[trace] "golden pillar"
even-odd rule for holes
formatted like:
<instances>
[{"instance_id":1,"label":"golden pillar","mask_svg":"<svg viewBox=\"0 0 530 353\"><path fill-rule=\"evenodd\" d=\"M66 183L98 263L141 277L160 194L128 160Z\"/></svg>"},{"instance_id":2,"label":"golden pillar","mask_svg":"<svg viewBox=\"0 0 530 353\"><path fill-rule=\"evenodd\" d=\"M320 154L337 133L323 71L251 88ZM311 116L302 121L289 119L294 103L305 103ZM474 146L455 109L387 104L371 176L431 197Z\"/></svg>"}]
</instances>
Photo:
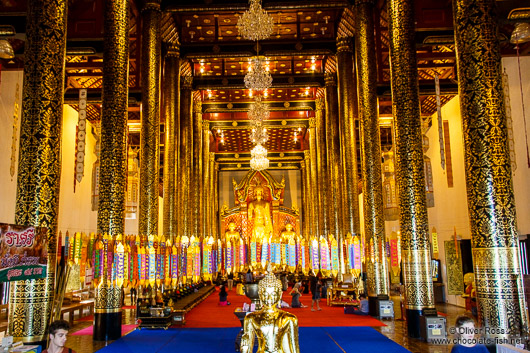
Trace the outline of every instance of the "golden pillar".
<instances>
[{"instance_id":1,"label":"golden pillar","mask_svg":"<svg viewBox=\"0 0 530 353\"><path fill-rule=\"evenodd\" d=\"M339 38L337 41L337 71L339 102L338 104L339 110L342 167L343 178L342 197L343 202L342 206L345 210L344 225L343 233L349 233L353 235L359 234L359 216L358 187L357 183L358 175L356 146L355 123L357 116L357 106L356 79L354 74L353 51L352 42L351 38Z\"/></svg>"},{"instance_id":2,"label":"golden pillar","mask_svg":"<svg viewBox=\"0 0 530 353\"><path fill-rule=\"evenodd\" d=\"M383 209L383 195L381 165L381 154L377 94L376 90L377 84L377 74L374 33L373 10L374 5L373 0L361 0L356 2L356 41L357 77L359 97L359 112L361 131L362 164L364 211L364 229L366 242L365 246L367 255L366 263L368 295L374 297L380 294L388 294L387 268L385 250L385 227Z\"/></svg>"},{"instance_id":3,"label":"golden pillar","mask_svg":"<svg viewBox=\"0 0 530 353\"><path fill-rule=\"evenodd\" d=\"M416 53L414 41L415 31L414 27L413 0L390 0L388 4L390 44L392 102L396 148L396 170L399 199L403 273L406 296L407 321L409 336L420 337L420 327L419 318L424 308L434 308L433 289L431 269L430 245L428 233L428 221L426 204L420 109Z\"/></svg>"},{"instance_id":4,"label":"golden pillar","mask_svg":"<svg viewBox=\"0 0 530 353\"><path fill-rule=\"evenodd\" d=\"M178 114L178 102L180 79L180 67L179 50L178 46L173 44L168 49L164 62L163 87L163 111L165 126L164 160L163 181L163 195L164 199L163 208L163 234L171 239L175 239L178 234L177 227L176 194L176 183L177 155L176 151L178 144L177 136L178 136L177 122Z\"/></svg>"},{"instance_id":5,"label":"golden pillar","mask_svg":"<svg viewBox=\"0 0 530 353\"><path fill-rule=\"evenodd\" d=\"M179 162L178 193L180 221L178 231L181 235L185 235L191 237L192 233L190 220L191 205L190 204L189 189L191 184L192 152L192 146L193 128L192 123L193 119L192 112L192 76L186 76L181 79L180 102L180 141Z\"/></svg>"},{"instance_id":6,"label":"golden pillar","mask_svg":"<svg viewBox=\"0 0 530 353\"><path fill-rule=\"evenodd\" d=\"M209 121L203 120L202 125L202 140L203 144L202 151L202 164L203 162L202 180L203 190L201 200L202 198L202 207L203 211L202 224L202 233L206 236L212 236L211 229L211 222L210 209L211 205L210 198L210 157L209 159L210 153L209 147L210 145L210 138Z\"/></svg>"},{"instance_id":7,"label":"golden pillar","mask_svg":"<svg viewBox=\"0 0 530 353\"><path fill-rule=\"evenodd\" d=\"M308 205L309 205L307 197L307 184L306 179L307 169L305 165L305 160L300 161L300 167L302 182L302 216L301 233L304 238L308 239L309 228L308 224L309 214L309 209Z\"/></svg>"},{"instance_id":8,"label":"golden pillar","mask_svg":"<svg viewBox=\"0 0 530 353\"><path fill-rule=\"evenodd\" d=\"M216 209L215 192L215 152L210 152L209 157L209 200L210 208L209 206L210 229L210 234L217 240L218 238L216 229L217 221Z\"/></svg>"},{"instance_id":9,"label":"golden pillar","mask_svg":"<svg viewBox=\"0 0 530 353\"><path fill-rule=\"evenodd\" d=\"M343 219L341 193L341 176L340 137L338 107L338 97L336 77L336 73L327 73L325 76L325 98L326 112L325 116L327 153L328 192L328 197L329 227L330 231L335 237L339 244L339 257L341 273L346 272L344 261L345 256L343 247L344 233L342 232L343 226Z\"/></svg>"},{"instance_id":10,"label":"golden pillar","mask_svg":"<svg viewBox=\"0 0 530 353\"><path fill-rule=\"evenodd\" d=\"M160 77L160 50L161 46L160 23L161 16L160 5L160 0L147 0L142 10L142 51L141 74L142 100L142 110L140 158L140 184L139 213L139 235L158 235L159 181L159 142L160 138L159 103Z\"/></svg>"},{"instance_id":11,"label":"golden pillar","mask_svg":"<svg viewBox=\"0 0 530 353\"><path fill-rule=\"evenodd\" d=\"M32 342L44 340L53 302L56 259L56 244L61 165L61 137L63 110L64 76L66 41L66 2L51 2L28 0L23 91L15 220L15 224L47 227L47 242L48 256L47 277L43 279L17 281L12 283L9 299L9 333L17 340Z\"/></svg>"},{"instance_id":12,"label":"golden pillar","mask_svg":"<svg viewBox=\"0 0 530 353\"><path fill-rule=\"evenodd\" d=\"M308 240L313 236L317 237L318 233L315 220L316 218L315 209L313 199L314 192L312 181L312 176L311 169L312 171L311 162L311 155L310 150L304 150L305 176L305 183L306 197L308 213L305 222L307 222L308 234Z\"/></svg>"},{"instance_id":13,"label":"golden pillar","mask_svg":"<svg viewBox=\"0 0 530 353\"><path fill-rule=\"evenodd\" d=\"M202 219L202 204L201 200L202 186L202 114L202 101L194 101L194 110L193 114L194 118L193 123L193 167L192 171L194 187L191 187L193 206L191 217L192 217L193 231L195 236L203 235L201 231Z\"/></svg>"},{"instance_id":14,"label":"golden pillar","mask_svg":"<svg viewBox=\"0 0 530 353\"><path fill-rule=\"evenodd\" d=\"M309 123L309 153L310 167L309 169L311 181L310 193L311 195L311 200L310 204L312 209L312 214L313 216L311 221L312 227L312 235L317 236L317 237L324 234L321 231L319 219L319 208L318 179L317 149L316 126L316 118L310 118Z\"/></svg>"},{"instance_id":15,"label":"golden pillar","mask_svg":"<svg viewBox=\"0 0 530 353\"><path fill-rule=\"evenodd\" d=\"M494 0L458 0L453 2L457 56L460 101L463 123L466 179L472 238L472 247L479 318L482 326L492 330L486 332L488 337L522 336L528 329L521 272L519 267L518 240L516 228L516 213L513 190L504 95L502 83L501 53L499 44L495 4Z\"/></svg>"},{"instance_id":16,"label":"golden pillar","mask_svg":"<svg viewBox=\"0 0 530 353\"><path fill-rule=\"evenodd\" d=\"M214 174L213 181L214 209L213 211L214 215L214 235L215 239L219 239L220 233L219 204L219 165L214 159Z\"/></svg>"},{"instance_id":17,"label":"golden pillar","mask_svg":"<svg viewBox=\"0 0 530 353\"><path fill-rule=\"evenodd\" d=\"M115 237L124 234L127 169L127 130L128 108L128 79L129 49L128 2L124 0L114 0L105 2L103 79L102 102L101 137L99 185L98 220L98 233L111 235ZM121 288L115 287L106 283L102 283L95 290L94 340L114 340L121 337Z\"/></svg>"},{"instance_id":18,"label":"golden pillar","mask_svg":"<svg viewBox=\"0 0 530 353\"><path fill-rule=\"evenodd\" d=\"M327 206L329 202L328 182L327 173L326 137L325 120L325 99L316 99L316 136L317 144L316 142L317 158L317 178L318 182L317 185L319 213L319 233L327 236L329 233L329 211Z\"/></svg>"}]
</instances>

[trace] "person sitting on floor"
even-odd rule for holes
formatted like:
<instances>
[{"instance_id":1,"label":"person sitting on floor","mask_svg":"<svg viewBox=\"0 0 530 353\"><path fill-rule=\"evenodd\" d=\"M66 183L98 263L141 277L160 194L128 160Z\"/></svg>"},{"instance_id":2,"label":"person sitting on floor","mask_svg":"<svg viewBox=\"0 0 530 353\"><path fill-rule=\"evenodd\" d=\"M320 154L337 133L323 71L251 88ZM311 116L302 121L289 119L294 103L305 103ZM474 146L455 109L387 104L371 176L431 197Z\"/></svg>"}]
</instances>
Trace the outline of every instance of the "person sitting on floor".
<instances>
[{"instance_id":1,"label":"person sitting on floor","mask_svg":"<svg viewBox=\"0 0 530 353\"><path fill-rule=\"evenodd\" d=\"M300 292L300 283L296 283L292 290L291 289L290 295L292 296L292 300L291 307L294 308L299 308L304 307L306 306L302 305L299 299L302 295Z\"/></svg>"},{"instance_id":2,"label":"person sitting on floor","mask_svg":"<svg viewBox=\"0 0 530 353\"><path fill-rule=\"evenodd\" d=\"M52 322L49 328L49 347L41 353L75 353L72 349L65 347L65 344L67 339L68 331L70 328L68 322L64 320L57 320Z\"/></svg>"},{"instance_id":3,"label":"person sitting on floor","mask_svg":"<svg viewBox=\"0 0 530 353\"><path fill-rule=\"evenodd\" d=\"M359 307L348 307L344 309L345 314L349 314L362 315L366 316L369 315L369 302L367 299L365 294L361 294L359 297L360 300Z\"/></svg>"},{"instance_id":4,"label":"person sitting on floor","mask_svg":"<svg viewBox=\"0 0 530 353\"><path fill-rule=\"evenodd\" d=\"M221 285L220 287L219 300L219 305L222 306L230 305L231 303L227 301L227 298L228 294L224 285Z\"/></svg>"}]
</instances>

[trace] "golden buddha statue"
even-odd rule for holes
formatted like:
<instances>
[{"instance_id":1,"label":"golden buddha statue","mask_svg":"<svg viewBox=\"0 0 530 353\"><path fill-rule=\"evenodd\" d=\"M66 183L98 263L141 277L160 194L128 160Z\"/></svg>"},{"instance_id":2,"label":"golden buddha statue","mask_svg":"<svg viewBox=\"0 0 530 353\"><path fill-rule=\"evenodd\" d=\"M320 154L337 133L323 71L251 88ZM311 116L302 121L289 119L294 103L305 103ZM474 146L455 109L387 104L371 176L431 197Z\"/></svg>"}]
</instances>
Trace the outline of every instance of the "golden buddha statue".
<instances>
[{"instance_id":1,"label":"golden buddha statue","mask_svg":"<svg viewBox=\"0 0 530 353\"><path fill-rule=\"evenodd\" d=\"M235 230L236 226L237 225L233 222L230 222L228 226L229 230L228 229L225 233L225 238L226 242L228 242L232 240L236 241L239 240L239 236L240 236L239 232Z\"/></svg>"},{"instance_id":2,"label":"golden buddha statue","mask_svg":"<svg viewBox=\"0 0 530 353\"><path fill-rule=\"evenodd\" d=\"M263 199L263 187L258 185L254 188L255 200L250 203L248 209L248 219L249 221L253 220L254 222L252 233L252 238L256 240L261 242L265 238L269 237L272 232L272 225L270 213L270 206L268 202Z\"/></svg>"},{"instance_id":3,"label":"golden buddha statue","mask_svg":"<svg viewBox=\"0 0 530 353\"><path fill-rule=\"evenodd\" d=\"M299 353L298 324L298 320L295 315L279 309L282 295L282 283L274 276L270 263L267 268L268 274L258 283L258 292L262 307L259 311L252 312L245 317L244 324L244 333L241 340L241 353L252 353L254 344L254 336L258 337L258 348L257 353Z\"/></svg>"},{"instance_id":4,"label":"golden buddha statue","mask_svg":"<svg viewBox=\"0 0 530 353\"><path fill-rule=\"evenodd\" d=\"M289 223L287 223L285 227L285 229L281 234L281 240L283 244L288 244L291 239L296 241L296 232L293 231L293 226Z\"/></svg>"}]
</instances>

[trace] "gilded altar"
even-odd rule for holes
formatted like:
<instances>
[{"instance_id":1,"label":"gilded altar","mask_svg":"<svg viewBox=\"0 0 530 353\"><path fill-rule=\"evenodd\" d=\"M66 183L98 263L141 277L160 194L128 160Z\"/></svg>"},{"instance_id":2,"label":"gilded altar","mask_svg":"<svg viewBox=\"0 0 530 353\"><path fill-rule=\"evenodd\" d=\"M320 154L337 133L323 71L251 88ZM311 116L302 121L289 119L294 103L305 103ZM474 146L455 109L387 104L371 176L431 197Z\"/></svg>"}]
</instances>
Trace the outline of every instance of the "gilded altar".
<instances>
[{"instance_id":1,"label":"gilded altar","mask_svg":"<svg viewBox=\"0 0 530 353\"><path fill-rule=\"evenodd\" d=\"M235 205L231 207L225 205L220 209L222 242L224 246L229 245L235 249L240 248L245 250L233 251L233 264L241 270L243 263L255 265L266 260L273 260L275 248L272 244L288 244L291 239L296 244L300 238L300 221L299 210L295 207L284 207L285 180L283 176L280 182L276 181L273 176L266 171L255 171L251 170L239 182L234 179L232 181ZM248 261L237 261L236 257L244 258ZM278 256L283 258L283 251L278 251ZM264 245L268 244L267 251Z\"/></svg>"}]
</instances>

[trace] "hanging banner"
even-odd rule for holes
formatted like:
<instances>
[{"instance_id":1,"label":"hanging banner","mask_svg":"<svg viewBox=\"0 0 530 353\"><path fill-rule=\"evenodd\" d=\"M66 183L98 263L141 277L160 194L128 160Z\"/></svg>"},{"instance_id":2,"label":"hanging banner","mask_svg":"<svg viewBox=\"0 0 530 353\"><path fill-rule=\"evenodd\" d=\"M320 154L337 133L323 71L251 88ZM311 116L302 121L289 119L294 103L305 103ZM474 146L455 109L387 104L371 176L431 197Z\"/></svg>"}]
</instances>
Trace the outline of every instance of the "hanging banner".
<instances>
[{"instance_id":1,"label":"hanging banner","mask_svg":"<svg viewBox=\"0 0 530 353\"><path fill-rule=\"evenodd\" d=\"M47 244L46 233L47 229L43 227L32 227L4 224L0 224L0 281L2 282L41 278L45 278L47 271Z\"/></svg>"}]
</instances>

